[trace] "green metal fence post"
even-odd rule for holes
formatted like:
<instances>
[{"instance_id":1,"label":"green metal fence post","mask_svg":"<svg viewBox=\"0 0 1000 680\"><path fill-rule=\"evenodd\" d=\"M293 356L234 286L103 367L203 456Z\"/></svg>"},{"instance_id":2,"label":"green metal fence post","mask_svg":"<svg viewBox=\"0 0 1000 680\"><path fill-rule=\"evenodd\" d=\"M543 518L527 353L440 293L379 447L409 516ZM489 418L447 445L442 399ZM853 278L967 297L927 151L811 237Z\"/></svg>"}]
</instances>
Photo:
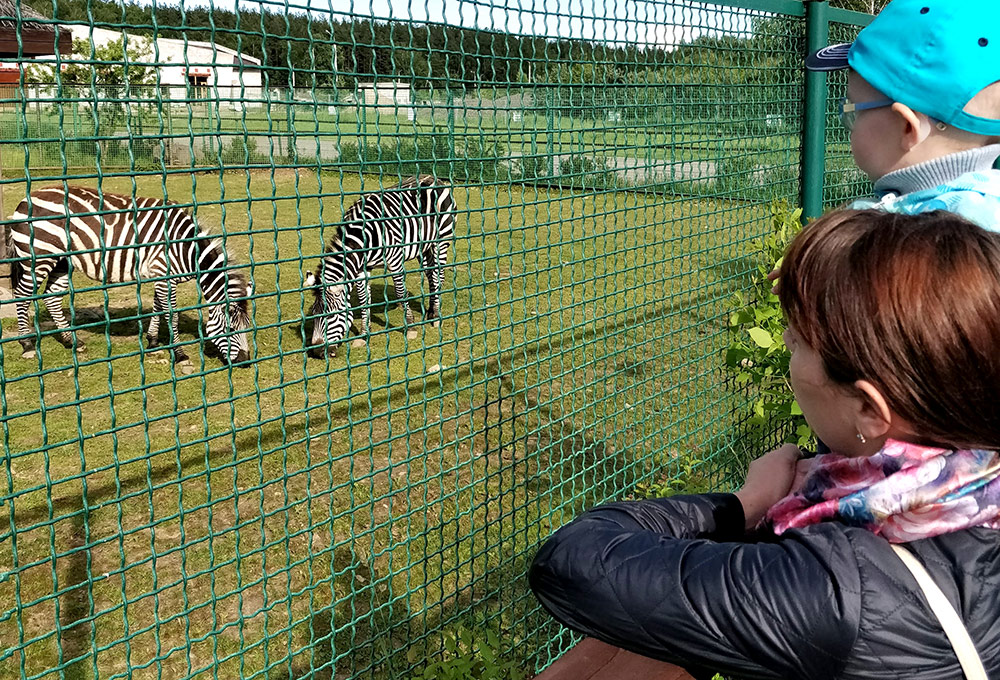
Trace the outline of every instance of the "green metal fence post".
<instances>
[{"instance_id":1,"label":"green metal fence post","mask_svg":"<svg viewBox=\"0 0 1000 680\"><path fill-rule=\"evenodd\" d=\"M294 89L288 86L287 91L286 119L287 133L287 155L290 161L295 158L294 116L295 115L294 106Z\"/></svg>"},{"instance_id":2,"label":"green metal fence post","mask_svg":"<svg viewBox=\"0 0 1000 680\"><path fill-rule=\"evenodd\" d=\"M805 101L802 164L802 203L804 220L818 217L823 211L823 191L825 164L827 85L825 73L807 71L805 78ZM806 0L807 54L828 44L829 33L828 0Z\"/></svg>"},{"instance_id":3,"label":"green metal fence post","mask_svg":"<svg viewBox=\"0 0 1000 680\"><path fill-rule=\"evenodd\" d=\"M172 123L173 113L173 105L171 101L172 92L172 88L166 88L166 102L165 106L167 131L168 139L166 148L167 152L167 160L166 162L168 167L173 167L174 158L173 157L173 150L174 132ZM161 116L164 109L161 105Z\"/></svg>"},{"instance_id":4,"label":"green metal fence post","mask_svg":"<svg viewBox=\"0 0 1000 680\"><path fill-rule=\"evenodd\" d=\"M546 117L547 133L546 137L547 141L547 174L550 178L555 176L555 140L554 142L555 115L554 94L551 88L548 88L546 92Z\"/></svg>"},{"instance_id":5,"label":"green metal fence post","mask_svg":"<svg viewBox=\"0 0 1000 680\"><path fill-rule=\"evenodd\" d=\"M456 155L455 136L455 115L454 96L449 86L447 93L446 105L447 107L447 123L448 135L447 139L448 147L449 169L449 176L454 175L454 167Z\"/></svg>"}]
</instances>

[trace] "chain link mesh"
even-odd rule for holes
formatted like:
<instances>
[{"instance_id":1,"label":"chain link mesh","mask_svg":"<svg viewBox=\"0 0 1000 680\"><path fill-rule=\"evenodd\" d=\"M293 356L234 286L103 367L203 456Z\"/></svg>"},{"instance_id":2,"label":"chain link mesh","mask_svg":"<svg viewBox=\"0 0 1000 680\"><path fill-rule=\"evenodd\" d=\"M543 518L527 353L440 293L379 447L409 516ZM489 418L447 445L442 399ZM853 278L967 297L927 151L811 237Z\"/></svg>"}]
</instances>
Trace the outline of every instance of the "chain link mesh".
<instances>
[{"instance_id":1,"label":"chain link mesh","mask_svg":"<svg viewBox=\"0 0 1000 680\"><path fill-rule=\"evenodd\" d=\"M354 6L265 2L223 6L38 0L36 18L19 1L0 4L0 29L17 45L0 78L0 166L4 227L13 230L15 208L32 192L55 185L172 202L225 244L229 267L252 279L249 365L229 367L212 342L210 302L174 267L144 283L91 280L73 263L63 307L82 350L64 344L48 310L45 283L26 296L32 316L27 336L7 317L0 331L0 394L4 459L0 476L0 678L415 678L472 657L475 677L527 677L547 666L576 640L539 610L523 577L538 543L587 505L642 495L678 478L726 489L746 396L727 382L720 368L733 296L756 272L748 244L767 230L772 201L799 201L805 20L784 0L709 5L679 0L651 4L415 2ZM418 316L409 336L388 276L371 272L372 331L360 347L358 322L336 357L312 358L313 292L306 284L352 203L419 173L449 180L457 207L455 234L444 276L441 326L418 322L430 303L416 261L407 263L406 300ZM865 193L831 109L828 202ZM156 281L176 280L179 333L159 348L147 344ZM29 58L28 28L73 39L71 52ZM89 251L109 258L116 245L101 237ZM34 268L50 254L5 261ZM106 226L112 217L100 207L88 216ZM34 340L35 355L21 356L24 339ZM43 229L41 213L32 214L32 234Z\"/></svg>"}]
</instances>

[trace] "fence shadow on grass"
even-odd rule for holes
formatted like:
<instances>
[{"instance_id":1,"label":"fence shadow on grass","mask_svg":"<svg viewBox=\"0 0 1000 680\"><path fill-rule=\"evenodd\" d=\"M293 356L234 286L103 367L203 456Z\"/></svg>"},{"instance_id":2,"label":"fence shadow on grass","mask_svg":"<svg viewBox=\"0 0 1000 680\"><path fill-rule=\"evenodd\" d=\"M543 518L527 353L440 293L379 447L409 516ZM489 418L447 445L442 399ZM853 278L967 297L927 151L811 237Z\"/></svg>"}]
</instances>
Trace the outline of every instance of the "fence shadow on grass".
<instances>
[{"instance_id":1,"label":"fence shadow on grass","mask_svg":"<svg viewBox=\"0 0 1000 680\"><path fill-rule=\"evenodd\" d=\"M60 587L63 591L59 598L58 638L62 661L68 665L60 671L66 680L84 680L88 677L86 661L96 653L92 646L92 623L89 619L89 603L92 598L91 588L92 576L89 567L90 559L89 550L86 546L86 532L89 503L84 504L82 496L70 501L76 507L69 513L70 519L70 532L65 560L68 564L61 571Z\"/></svg>"},{"instance_id":2,"label":"fence shadow on grass","mask_svg":"<svg viewBox=\"0 0 1000 680\"><path fill-rule=\"evenodd\" d=\"M444 647L441 638L433 636L433 631L447 632L465 627L481 633L485 626L495 629L500 639L508 643L508 638L490 614L495 610L517 610L515 617L534 621L533 631L559 627L537 605L524 578L534 553L533 549L515 557L504 567L488 571L482 581L461 589L450 598L427 610L411 614L399 599L393 599L389 590L375 587L375 567L358 556L348 544L334 547L333 569L345 582L366 584L346 598L311 615L309 619L310 644L268 675L275 680L329 680L361 674L371 677L416 677L422 665L439 658ZM505 658L514 656L514 649L506 648L491 651ZM526 671L533 664L533 658L521 659Z\"/></svg>"}]
</instances>

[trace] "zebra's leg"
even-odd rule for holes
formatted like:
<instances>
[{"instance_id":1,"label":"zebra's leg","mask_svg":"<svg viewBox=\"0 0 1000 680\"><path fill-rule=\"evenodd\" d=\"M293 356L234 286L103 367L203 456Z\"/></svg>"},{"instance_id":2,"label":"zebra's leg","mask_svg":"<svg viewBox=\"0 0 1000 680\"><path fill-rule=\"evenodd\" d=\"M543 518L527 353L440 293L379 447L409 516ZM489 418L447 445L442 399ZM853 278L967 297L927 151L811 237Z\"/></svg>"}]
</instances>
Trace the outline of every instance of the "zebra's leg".
<instances>
[{"instance_id":1,"label":"zebra's leg","mask_svg":"<svg viewBox=\"0 0 1000 680\"><path fill-rule=\"evenodd\" d=\"M351 347L363 347L367 344L370 333L371 299L370 278L366 270L355 283L355 291L361 307L362 325L361 336L352 341Z\"/></svg>"},{"instance_id":2,"label":"zebra's leg","mask_svg":"<svg viewBox=\"0 0 1000 680\"><path fill-rule=\"evenodd\" d=\"M165 313L166 307L166 300L168 296L165 281L156 281L154 291L154 301L153 312L146 332L147 346L150 350L159 347L159 330L161 315Z\"/></svg>"},{"instance_id":3,"label":"zebra's leg","mask_svg":"<svg viewBox=\"0 0 1000 680\"><path fill-rule=\"evenodd\" d=\"M76 331L70 331L70 325L65 317L62 306L63 296L68 292L70 279L67 260L63 260L50 273L45 290L45 305L57 328L62 329L60 336L61 340L66 347L75 348L76 353L81 353L86 350L84 344L78 340Z\"/></svg>"},{"instance_id":4,"label":"zebra's leg","mask_svg":"<svg viewBox=\"0 0 1000 680\"><path fill-rule=\"evenodd\" d=\"M158 347L159 324L161 316L169 313L170 317L168 326L169 334L169 343L174 344L178 335L178 314L174 311L176 307L176 292L174 282L170 280L163 280L157 282L155 287L153 317L151 321L147 335L148 347L153 348ZM174 348L173 353L173 359L176 364L188 360L186 353L181 348Z\"/></svg>"},{"instance_id":5,"label":"zebra's leg","mask_svg":"<svg viewBox=\"0 0 1000 680\"><path fill-rule=\"evenodd\" d=\"M402 268L390 272L393 280L395 296L404 310L404 328L407 339L415 339L418 335L417 331L410 329L414 322L413 312L407 300L407 295L405 287L405 277Z\"/></svg>"},{"instance_id":6,"label":"zebra's leg","mask_svg":"<svg viewBox=\"0 0 1000 680\"><path fill-rule=\"evenodd\" d=\"M436 328L440 326L440 317L441 291L443 279L443 267L447 258L447 244L438 250L432 247L426 249L423 254L424 268L429 288L429 310L426 318L431 320L431 325Z\"/></svg>"},{"instance_id":7,"label":"zebra's leg","mask_svg":"<svg viewBox=\"0 0 1000 680\"><path fill-rule=\"evenodd\" d=\"M179 314L177 311L177 301L175 281L169 279L166 283L169 299L169 328L170 332L169 339L170 344L173 345L178 341L179 335ZM173 351L174 364L178 363L187 362L189 359L188 355L179 347L175 347Z\"/></svg>"},{"instance_id":8,"label":"zebra's leg","mask_svg":"<svg viewBox=\"0 0 1000 680\"><path fill-rule=\"evenodd\" d=\"M34 270L22 270L23 274L17 280L13 292L13 296L18 299L15 306L18 323L18 334L23 337L19 341L22 346L22 358L30 359L36 356L35 338L32 334L32 329L29 324L30 317L29 315L30 301L25 298L35 295L37 288L37 283L46 279L54 264L51 260L46 259L37 261Z\"/></svg>"}]
</instances>

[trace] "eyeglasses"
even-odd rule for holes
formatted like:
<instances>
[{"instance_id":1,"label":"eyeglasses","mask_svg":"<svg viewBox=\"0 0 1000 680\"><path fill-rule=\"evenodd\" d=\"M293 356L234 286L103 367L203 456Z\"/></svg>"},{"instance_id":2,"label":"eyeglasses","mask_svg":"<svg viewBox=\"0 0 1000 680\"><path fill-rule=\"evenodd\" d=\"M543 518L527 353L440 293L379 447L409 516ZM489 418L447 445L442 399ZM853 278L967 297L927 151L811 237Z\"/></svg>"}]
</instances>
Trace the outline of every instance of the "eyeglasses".
<instances>
[{"instance_id":1,"label":"eyeglasses","mask_svg":"<svg viewBox=\"0 0 1000 680\"><path fill-rule=\"evenodd\" d=\"M882 108L890 106L894 103L892 100L882 100L871 102L864 102L858 103L852 102L845 97L840 99L839 106L839 115L841 123L848 132L852 131L857 117L857 112L868 110Z\"/></svg>"}]
</instances>

